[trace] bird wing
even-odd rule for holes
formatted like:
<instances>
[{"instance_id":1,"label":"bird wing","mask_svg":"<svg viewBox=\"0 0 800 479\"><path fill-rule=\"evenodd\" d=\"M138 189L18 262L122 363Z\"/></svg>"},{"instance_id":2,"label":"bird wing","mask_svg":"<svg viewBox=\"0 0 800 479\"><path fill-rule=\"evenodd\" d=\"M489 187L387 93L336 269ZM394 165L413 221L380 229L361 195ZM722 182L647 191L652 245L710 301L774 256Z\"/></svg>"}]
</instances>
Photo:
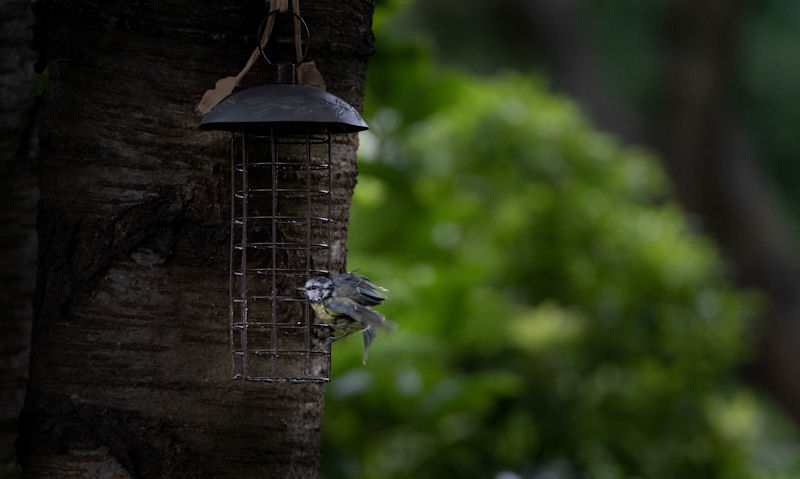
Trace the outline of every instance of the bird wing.
<instances>
[{"instance_id":1,"label":"bird wing","mask_svg":"<svg viewBox=\"0 0 800 479\"><path fill-rule=\"evenodd\" d=\"M348 298L336 298L325 305L328 309L337 313L344 314L358 322L366 328L396 329L395 323L389 321L381 314L373 310L367 306L362 305Z\"/></svg>"},{"instance_id":2,"label":"bird wing","mask_svg":"<svg viewBox=\"0 0 800 479\"><path fill-rule=\"evenodd\" d=\"M345 323L340 326L335 325L339 322L334 319L335 323L334 328L343 330L343 334L340 338L348 335L361 329L364 341L364 346L362 362L366 366L367 356L367 350L369 346L375 338L375 329L379 328L384 329L396 329L396 324L388 320L381 314L373 310L369 307L359 303L349 298L333 298L325 304L325 308L337 315L341 315L352 320L350 324Z\"/></svg>"},{"instance_id":3,"label":"bird wing","mask_svg":"<svg viewBox=\"0 0 800 479\"><path fill-rule=\"evenodd\" d=\"M379 304L388 298L377 291L386 291L386 289L374 284L368 279L362 276L348 272L337 276L333 279L334 287L334 296L348 298L352 299L360 304L368 306L373 306Z\"/></svg>"}]
</instances>

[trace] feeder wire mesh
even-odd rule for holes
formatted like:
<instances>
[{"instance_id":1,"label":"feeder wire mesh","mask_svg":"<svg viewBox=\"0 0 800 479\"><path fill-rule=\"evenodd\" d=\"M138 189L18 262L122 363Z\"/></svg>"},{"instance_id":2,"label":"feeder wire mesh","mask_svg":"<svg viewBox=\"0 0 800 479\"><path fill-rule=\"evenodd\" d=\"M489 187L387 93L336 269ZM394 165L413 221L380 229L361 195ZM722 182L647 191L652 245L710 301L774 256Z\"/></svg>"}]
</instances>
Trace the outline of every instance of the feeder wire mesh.
<instances>
[{"instance_id":1,"label":"feeder wire mesh","mask_svg":"<svg viewBox=\"0 0 800 479\"><path fill-rule=\"evenodd\" d=\"M306 51L301 46L300 24L309 39L308 27L299 15L299 0L294 0L290 14L295 20L295 46L297 50L297 64L274 63L277 83L257 86L230 93L249 70L258 52L272 65L264 50L277 14L285 11L275 3L259 29L260 44L238 76L223 79L203 96L197 111L207 111L200 129L231 131L231 217L229 278L231 375L233 379L270 382L321 382L330 380L331 368L330 325L315 322L308 300L299 294L298 289L313 276L330 275L332 231L332 134L351 133L368 129L361 116L351 105L319 88L296 84L296 66L305 66L308 79L315 79L313 62L303 63Z\"/></svg>"},{"instance_id":2,"label":"feeder wire mesh","mask_svg":"<svg viewBox=\"0 0 800 479\"><path fill-rule=\"evenodd\" d=\"M296 294L298 288L311 277L330 274L332 228L331 205L332 178L331 171L331 134L278 135L274 128L267 128L267 134L234 133L231 142L231 166L230 313L232 368L232 379L274 382L310 382L327 381L330 377L330 326L314 323L308 302ZM304 264L304 268L285 266Z\"/></svg>"}]
</instances>

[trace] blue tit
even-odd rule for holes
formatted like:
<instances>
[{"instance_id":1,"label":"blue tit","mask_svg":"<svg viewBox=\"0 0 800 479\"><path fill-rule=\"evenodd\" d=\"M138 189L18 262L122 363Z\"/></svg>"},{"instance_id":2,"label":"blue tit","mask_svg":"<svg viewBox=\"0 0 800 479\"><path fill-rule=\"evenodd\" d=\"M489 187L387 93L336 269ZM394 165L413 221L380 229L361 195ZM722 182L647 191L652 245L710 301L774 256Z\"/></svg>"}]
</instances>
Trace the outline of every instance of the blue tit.
<instances>
[{"instance_id":1,"label":"blue tit","mask_svg":"<svg viewBox=\"0 0 800 479\"><path fill-rule=\"evenodd\" d=\"M307 281L303 288L299 288L306 295L319 321L329 324L333 330L334 336L327 341L330 343L361 330L364 342L363 365L367 362L367 349L374 339L376 328L395 330L397 325L369 307L380 303L387 298L378 291L387 291L371 283L367 278L351 273L343 273L332 280L326 277L316 277Z\"/></svg>"}]
</instances>

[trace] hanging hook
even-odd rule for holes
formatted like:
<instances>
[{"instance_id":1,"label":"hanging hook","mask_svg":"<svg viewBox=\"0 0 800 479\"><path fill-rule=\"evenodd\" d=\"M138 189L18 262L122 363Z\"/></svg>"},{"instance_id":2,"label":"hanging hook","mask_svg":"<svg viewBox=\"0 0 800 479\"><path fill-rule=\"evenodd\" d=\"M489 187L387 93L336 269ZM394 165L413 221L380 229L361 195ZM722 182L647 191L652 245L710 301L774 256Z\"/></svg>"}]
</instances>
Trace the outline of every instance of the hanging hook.
<instances>
[{"instance_id":1,"label":"hanging hook","mask_svg":"<svg viewBox=\"0 0 800 479\"><path fill-rule=\"evenodd\" d=\"M278 10L273 10L264 18L259 26L257 34L257 43L258 49L264 59L271 65L274 63L271 60L267 55L264 49L268 42L271 31L267 33L262 46L262 38L265 34L264 32L271 17L280 13L283 13ZM286 14L289 13L299 21L306 33L306 40L305 45L302 51L302 55L295 65L303 63L307 55L310 42L310 31L306 22L301 16L293 11L287 10ZM266 0L269 6L269 0Z\"/></svg>"}]
</instances>

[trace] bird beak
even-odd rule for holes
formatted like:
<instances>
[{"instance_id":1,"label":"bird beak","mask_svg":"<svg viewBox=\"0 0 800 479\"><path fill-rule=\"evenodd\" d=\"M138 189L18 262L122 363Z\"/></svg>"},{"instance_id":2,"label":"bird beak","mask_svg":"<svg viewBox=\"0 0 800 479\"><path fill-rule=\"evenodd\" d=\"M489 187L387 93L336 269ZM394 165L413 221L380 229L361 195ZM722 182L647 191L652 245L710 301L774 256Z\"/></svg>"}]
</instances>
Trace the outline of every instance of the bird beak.
<instances>
[{"instance_id":1,"label":"bird beak","mask_svg":"<svg viewBox=\"0 0 800 479\"><path fill-rule=\"evenodd\" d=\"M300 287L296 289L299 291L304 292L307 290L303 287Z\"/></svg>"}]
</instances>

